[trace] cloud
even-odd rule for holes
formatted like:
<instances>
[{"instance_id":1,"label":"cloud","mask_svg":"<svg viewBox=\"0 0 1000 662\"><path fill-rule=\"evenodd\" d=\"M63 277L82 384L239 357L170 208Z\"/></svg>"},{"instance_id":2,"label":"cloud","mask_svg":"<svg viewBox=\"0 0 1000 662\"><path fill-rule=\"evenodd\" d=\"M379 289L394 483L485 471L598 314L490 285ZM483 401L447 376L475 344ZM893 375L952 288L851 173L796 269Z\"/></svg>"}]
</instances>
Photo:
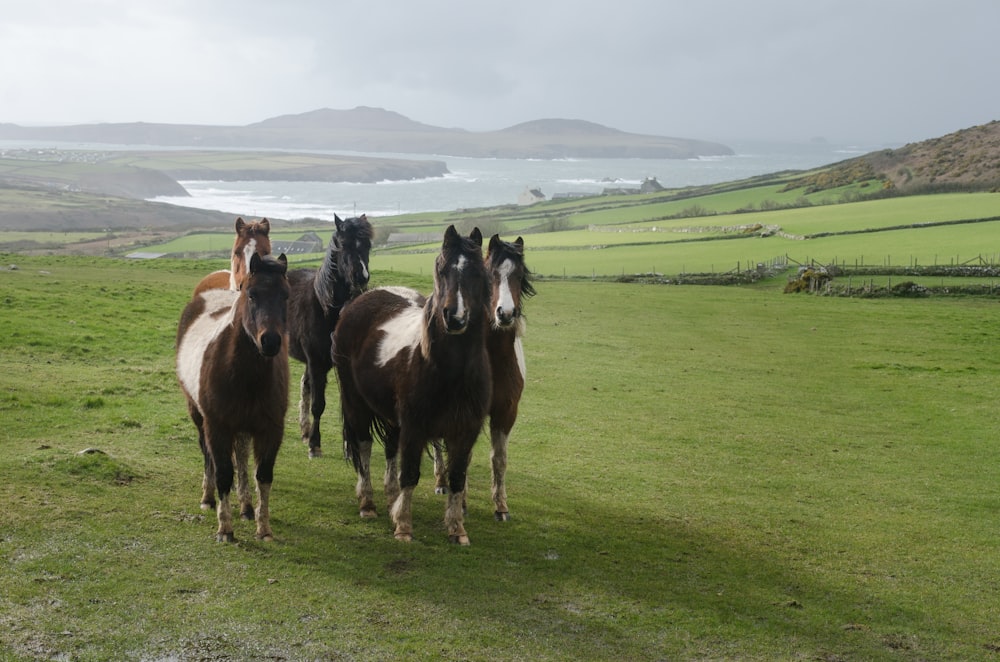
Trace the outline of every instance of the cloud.
<instances>
[{"instance_id":1,"label":"cloud","mask_svg":"<svg viewBox=\"0 0 1000 662\"><path fill-rule=\"evenodd\" d=\"M992 83L992 28L1000 22L1000 5L990 0L954 0L946 5L888 0L874 4L857 1L718 0L690 3L632 0L595 4L568 1L485 3L388 1L375 8L368 2L164 0L154 3L119 0L55 0L7 7L0 28L0 121L38 124L93 121L131 121L238 124L325 107L381 106L425 123L487 131L546 116L584 119L635 132L712 139L754 138L803 140L820 134L836 140L895 142L919 140L995 119L1000 93Z\"/></svg>"}]
</instances>

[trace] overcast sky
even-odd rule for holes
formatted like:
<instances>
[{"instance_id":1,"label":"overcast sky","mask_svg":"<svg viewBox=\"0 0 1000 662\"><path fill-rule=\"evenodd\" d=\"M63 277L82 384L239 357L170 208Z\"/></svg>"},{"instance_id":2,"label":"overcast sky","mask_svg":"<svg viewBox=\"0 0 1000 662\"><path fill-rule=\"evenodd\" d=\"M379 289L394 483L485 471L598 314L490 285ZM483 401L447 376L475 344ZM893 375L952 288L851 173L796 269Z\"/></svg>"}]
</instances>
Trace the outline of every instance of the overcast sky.
<instances>
[{"instance_id":1,"label":"overcast sky","mask_svg":"<svg viewBox=\"0 0 1000 662\"><path fill-rule=\"evenodd\" d=\"M0 1L0 121L31 125L131 121L241 125L275 116L326 108L381 107L428 124L489 131L540 118L582 119L636 133L715 140L806 140L821 136L832 141L889 144L919 141L1000 118L999 50L1000 4L997 0L703 0L527 1L345 0L47 0L35 2Z\"/></svg>"}]
</instances>

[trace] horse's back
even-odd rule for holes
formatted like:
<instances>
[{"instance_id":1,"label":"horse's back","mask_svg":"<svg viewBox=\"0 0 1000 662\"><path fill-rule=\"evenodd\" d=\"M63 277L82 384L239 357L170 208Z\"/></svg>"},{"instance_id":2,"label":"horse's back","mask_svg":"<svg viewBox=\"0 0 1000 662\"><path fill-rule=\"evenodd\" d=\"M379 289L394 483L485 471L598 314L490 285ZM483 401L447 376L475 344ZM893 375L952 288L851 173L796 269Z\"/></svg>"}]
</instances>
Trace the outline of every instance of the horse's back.
<instances>
[{"instance_id":1,"label":"horse's back","mask_svg":"<svg viewBox=\"0 0 1000 662\"><path fill-rule=\"evenodd\" d=\"M194 297L206 291L214 289L230 289L235 290L231 270L217 270L205 276L196 286L193 292Z\"/></svg>"},{"instance_id":2,"label":"horse's back","mask_svg":"<svg viewBox=\"0 0 1000 662\"><path fill-rule=\"evenodd\" d=\"M343 310L334 334L335 345L341 347L344 351L333 350L341 356L346 357L350 354L357 355L364 341L374 339L376 331L380 332L379 337L405 335L408 339L415 333L419 335L419 324L415 329L413 318L417 313L421 314L425 298L418 292L409 288L392 286L372 289L355 298ZM346 352L348 345L352 348L352 352Z\"/></svg>"}]
</instances>

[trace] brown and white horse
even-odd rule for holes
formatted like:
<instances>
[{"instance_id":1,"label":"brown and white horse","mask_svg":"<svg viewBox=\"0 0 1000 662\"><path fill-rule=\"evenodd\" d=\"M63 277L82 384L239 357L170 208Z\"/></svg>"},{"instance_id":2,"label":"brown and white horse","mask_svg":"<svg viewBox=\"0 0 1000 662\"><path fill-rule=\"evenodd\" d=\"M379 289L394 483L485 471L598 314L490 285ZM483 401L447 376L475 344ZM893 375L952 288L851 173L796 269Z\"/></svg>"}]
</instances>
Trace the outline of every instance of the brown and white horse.
<instances>
[{"instance_id":1,"label":"brown and white horse","mask_svg":"<svg viewBox=\"0 0 1000 662\"><path fill-rule=\"evenodd\" d=\"M333 366L331 354L331 337L343 307L349 300L366 289L370 277L368 266L373 231L366 215L341 221L335 214L335 230L332 235L320 269L297 269L288 273L291 295L289 302L289 356L306 364L300 384L299 423L302 440L309 445L309 457L319 457L321 453L320 419L326 408L325 394L329 371Z\"/></svg>"},{"instance_id":2,"label":"brown and white horse","mask_svg":"<svg viewBox=\"0 0 1000 662\"><path fill-rule=\"evenodd\" d=\"M387 462L385 486L397 540L412 541L411 497L419 480L421 458L431 440L443 438L448 460L448 485L451 490L444 518L450 541L467 545L469 540L464 527L463 502L469 456L489 410L492 381L485 340L489 329L490 278L482 257L482 236L478 229L462 238L452 225L445 232L441 250L435 262L433 293L426 299L416 291L400 287L379 288L360 295L344 309L334 334L333 352L341 393L345 449L358 474L357 492L361 517L373 517L376 513L370 474L370 461L374 435L383 440Z\"/></svg>"},{"instance_id":3,"label":"brown and white horse","mask_svg":"<svg viewBox=\"0 0 1000 662\"><path fill-rule=\"evenodd\" d=\"M495 509L494 518L499 521L509 520L505 479L509 435L517 419L518 408L526 377L525 361L522 342L525 325L522 312L524 300L535 294L530 272L525 263L523 238L519 237L513 242L502 241L498 235L493 235L488 246L486 262L492 281L491 303L492 323L487 339L487 345L493 381L490 415L491 460L492 480L491 491ZM448 486L444 470L444 455L440 444L434 444L434 465L437 493L447 494Z\"/></svg>"},{"instance_id":4,"label":"brown and white horse","mask_svg":"<svg viewBox=\"0 0 1000 662\"><path fill-rule=\"evenodd\" d=\"M288 401L288 368L286 321L289 291L286 256L263 258L254 253L250 256L247 276L239 293L228 289L212 289L195 296L183 311L178 328L176 366L179 382L187 399L189 413L197 429L205 464L202 505L210 508L219 492L217 541L234 541L229 495L234 481L234 460L239 473L238 494L244 519L256 518L256 537L265 541L274 538L269 524L269 497L276 457L281 444ZM246 472L251 443L255 459L258 506L254 513Z\"/></svg>"},{"instance_id":5,"label":"brown and white horse","mask_svg":"<svg viewBox=\"0 0 1000 662\"><path fill-rule=\"evenodd\" d=\"M270 224L267 218L248 223L239 216L235 222L235 229L236 235L231 256L231 268L227 270L220 270L210 273L201 280L196 287L193 294L197 295L209 289L222 289L239 290L242 283L246 276L251 255L255 253L261 256L270 255L271 251L271 243L269 237Z\"/></svg>"}]
</instances>

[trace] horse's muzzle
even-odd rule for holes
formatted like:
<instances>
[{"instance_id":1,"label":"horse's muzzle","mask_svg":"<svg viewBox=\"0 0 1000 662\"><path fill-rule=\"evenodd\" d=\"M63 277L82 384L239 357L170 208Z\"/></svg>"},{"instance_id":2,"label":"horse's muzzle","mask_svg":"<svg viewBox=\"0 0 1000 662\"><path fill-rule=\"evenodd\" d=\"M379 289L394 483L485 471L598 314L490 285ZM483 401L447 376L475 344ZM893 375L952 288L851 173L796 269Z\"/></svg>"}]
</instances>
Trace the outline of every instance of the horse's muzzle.
<instances>
[{"instance_id":1,"label":"horse's muzzle","mask_svg":"<svg viewBox=\"0 0 1000 662\"><path fill-rule=\"evenodd\" d=\"M501 306L498 306L494 315L494 322L496 327L502 329L508 328L512 326L520 315L520 310L516 308L512 309L506 310Z\"/></svg>"},{"instance_id":2,"label":"horse's muzzle","mask_svg":"<svg viewBox=\"0 0 1000 662\"><path fill-rule=\"evenodd\" d=\"M460 317L455 315L452 311L445 308L444 315L446 331L451 334L459 334L464 332L467 328L469 319L467 315Z\"/></svg>"},{"instance_id":3,"label":"horse's muzzle","mask_svg":"<svg viewBox=\"0 0 1000 662\"><path fill-rule=\"evenodd\" d=\"M277 355L281 350L283 338L282 334L271 331L261 334L259 341L259 349L261 354L266 357L272 357Z\"/></svg>"}]
</instances>

